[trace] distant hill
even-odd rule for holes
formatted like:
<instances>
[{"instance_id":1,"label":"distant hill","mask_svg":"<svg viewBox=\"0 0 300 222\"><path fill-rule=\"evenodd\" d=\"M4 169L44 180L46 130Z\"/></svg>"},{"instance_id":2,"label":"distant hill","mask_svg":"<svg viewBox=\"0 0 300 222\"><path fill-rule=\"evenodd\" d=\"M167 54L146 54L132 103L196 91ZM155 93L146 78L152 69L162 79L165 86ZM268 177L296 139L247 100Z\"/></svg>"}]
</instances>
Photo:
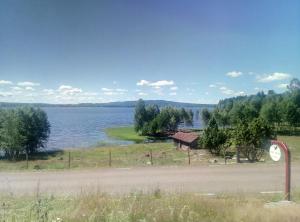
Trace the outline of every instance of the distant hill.
<instances>
[{"instance_id":1,"label":"distant hill","mask_svg":"<svg viewBox=\"0 0 300 222\"><path fill-rule=\"evenodd\" d=\"M14 103L0 102L0 108L14 107L27 106L27 105L37 107L135 107L137 101L124 101L122 102L98 103L91 103L69 104L58 104L36 103ZM158 100L145 100L145 103L148 105L156 104L160 107L170 106L175 107L182 108L180 107L191 108L203 108L201 107L209 108L213 108L217 105L213 104L206 104L186 103L176 102L172 101Z\"/></svg>"}]
</instances>

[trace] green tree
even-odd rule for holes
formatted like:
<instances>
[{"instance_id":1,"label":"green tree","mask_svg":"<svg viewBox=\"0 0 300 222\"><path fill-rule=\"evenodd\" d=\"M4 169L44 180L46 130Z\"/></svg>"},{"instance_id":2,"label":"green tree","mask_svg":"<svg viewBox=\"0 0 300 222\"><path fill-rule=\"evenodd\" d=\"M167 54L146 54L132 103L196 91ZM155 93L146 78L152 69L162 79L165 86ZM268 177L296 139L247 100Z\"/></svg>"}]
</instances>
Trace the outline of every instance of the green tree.
<instances>
[{"instance_id":1,"label":"green tree","mask_svg":"<svg viewBox=\"0 0 300 222\"><path fill-rule=\"evenodd\" d=\"M17 110L7 110L1 112L1 118L2 120L0 132L0 146L1 150L3 150L7 158L11 159L15 159L19 157L19 155L24 149L25 138L22 134L22 129L24 128L24 124L21 120L16 111Z\"/></svg>"},{"instance_id":2,"label":"green tree","mask_svg":"<svg viewBox=\"0 0 300 222\"><path fill-rule=\"evenodd\" d=\"M234 133L234 138L235 144L239 147L242 154L248 158L248 160L252 162L257 161L260 159L264 151L264 145L267 144L268 140L274 138L274 132L272 127L263 119L259 118L255 118L250 122L242 122L236 126Z\"/></svg>"},{"instance_id":3,"label":"green tree","mask_svg":"<svg viewBox=\"0 0 300 222\"><path fill-rule=\"evenodd\" d=\"M281 114L279 104L278 104L275 102L269 102L265 104L264 104L261 109L260 112L260 116L268 122L272 124L277 124L281 122Z\"/></svg>"},{"instance_id":4,"label":"green tree","mask_svg":"<svg viewBox=\"0 0 300 222\"><path fill-rule=\"evenodd\" d=\"M229 140L230 142L230 137L228 133L228 131L219 129L218 126L216 119L212 117L208 124L208 126L204 131L202 138L200 140L200 146L208 149L212 154L216 155L220 155L222 148L228 148Z\"/></svg>"},{"instance_id":5,"label":"green tree","mask_svg":"<svg viewBox=\"0 0 300 222\"><path fill-rule=\"evenodd\" d=\"M146 121L147 117L147 115L145 103L141 98L137 103L135 108L134 123L134 127L136 132L141 133L142 130Z\"/></svg>"},{"instance_id":6,"label":"green tree","mask_svg":"<svg viewBox=\"0 0 300 222\"><path fill-rule=\"evenodd\" d=\"M297 108L297 107L294 103L290 102L289 102L286 107L285 110L285 118L287 122L290 126L294 126L295 127L299 124L300 120L300 115L299 108Z\"/></svg>"},{"instance_id":7,"label":"green tree","mask_svg":"<svg viewBox=\"0 0 300 222\"><path fill-rule=\"evenodd\" d=\"M21 153L26 153L30 154L36 152L40 148L44 147L48 139L50 132L50 125L46 114L43 110L25 107L25 108L12 109L2 110L0 113L0 118L1 122L0 127L0 147L1 149L9 159L17 159Z\"/></svg>"},{"instance_id":8,"label":"green tree","mask_svg":"<svg viewBox=\"0 0 300 222\"><path fill-rule=\"evenodd\" d=\"M290 83L287 87L290 91L296 91L300 90L300 80L296 78L293 78Z\"/></svg>"},{"instance_id":9,"label":"green tree","mask_svg":"<svg viewBox=\"0 0 300 222\"><path fill-rule=\"evenodd\" d=\"M206 108L202 110L201 113L201 117L203 122L205 126L207 126L212 116L211 112L207 109Z\"/></svg>"}]
</instances>

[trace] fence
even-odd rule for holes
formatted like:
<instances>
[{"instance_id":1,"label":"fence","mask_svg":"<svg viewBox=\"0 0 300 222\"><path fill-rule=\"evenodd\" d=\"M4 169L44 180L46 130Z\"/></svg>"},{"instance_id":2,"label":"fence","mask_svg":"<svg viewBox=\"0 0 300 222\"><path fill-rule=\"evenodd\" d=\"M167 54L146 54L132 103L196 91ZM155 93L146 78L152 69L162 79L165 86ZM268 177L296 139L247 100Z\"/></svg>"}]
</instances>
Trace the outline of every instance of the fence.
<instances>
[{"instance_id":1,"label":"fence","mask_svg":"<svg viewBox=\"0 0 300 222\"><path fill-rule=\"evenodd\" d=\"M143 166L152 166L175 165L195 165L205 163L207 163L211 157L206 150L189 150L185 151L181 150L177 150L173 147L169 147L165 149L152 148L136 149L126 149L122 148L114 149L100 148L96 149L61 151L44 153L36 156L24 156L23 160L12 162L5 160L0 161L0 167L2 170L9 169L33 169L37 170L44 169L66 169L100 167L120 167Z\"/></svg>"}]
</instances>

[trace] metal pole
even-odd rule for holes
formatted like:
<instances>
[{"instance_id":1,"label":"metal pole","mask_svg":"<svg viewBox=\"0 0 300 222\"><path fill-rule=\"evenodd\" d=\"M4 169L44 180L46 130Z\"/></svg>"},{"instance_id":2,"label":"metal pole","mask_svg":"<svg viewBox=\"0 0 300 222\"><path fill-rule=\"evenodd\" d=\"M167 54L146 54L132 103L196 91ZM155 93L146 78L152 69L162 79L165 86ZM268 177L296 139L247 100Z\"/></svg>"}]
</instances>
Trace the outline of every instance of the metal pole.
<instances>
[{"instance_id":1,"label":"metal pole","mask_svg":"<svg viewBox=\"0 0 300 222\"><path fill-rule=\"evenodd\" d=\"M272 144L280 146L281 151L282 149L285 155L285 199L289 201L291 200L291 191L290 193L291 187L291 161L290 150L289 150L287 145L284 143L280 141L272 140L274 141L271 141Z\"/></svg>"}]
</instances>

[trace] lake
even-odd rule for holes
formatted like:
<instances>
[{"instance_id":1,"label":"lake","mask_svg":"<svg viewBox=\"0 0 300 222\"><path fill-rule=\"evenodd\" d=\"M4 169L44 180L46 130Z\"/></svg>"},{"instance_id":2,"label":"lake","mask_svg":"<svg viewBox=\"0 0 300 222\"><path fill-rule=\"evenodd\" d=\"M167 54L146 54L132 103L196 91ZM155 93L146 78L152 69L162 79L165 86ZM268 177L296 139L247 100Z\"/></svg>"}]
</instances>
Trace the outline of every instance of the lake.
<instances>
[{"instance_id":1,"label":"lake","mask_svg":"<svg viewBox=\"0 0 300 222\"><path fill-rule=\"evenodd\" d=\"M103 142L117 144L129 144L129 141L122 141L113 139L108 137L105 132L105 128L133 125L134 112L134 108L120 107L108 108L110 107L47 107L42 109L48 114L48 118L51 125L51 132L47 146L48 150L68 148L75 148L90 147ZM195 114L194 117L194 128L201 128L201 123Z\"/></svg>"}]
</instances>

